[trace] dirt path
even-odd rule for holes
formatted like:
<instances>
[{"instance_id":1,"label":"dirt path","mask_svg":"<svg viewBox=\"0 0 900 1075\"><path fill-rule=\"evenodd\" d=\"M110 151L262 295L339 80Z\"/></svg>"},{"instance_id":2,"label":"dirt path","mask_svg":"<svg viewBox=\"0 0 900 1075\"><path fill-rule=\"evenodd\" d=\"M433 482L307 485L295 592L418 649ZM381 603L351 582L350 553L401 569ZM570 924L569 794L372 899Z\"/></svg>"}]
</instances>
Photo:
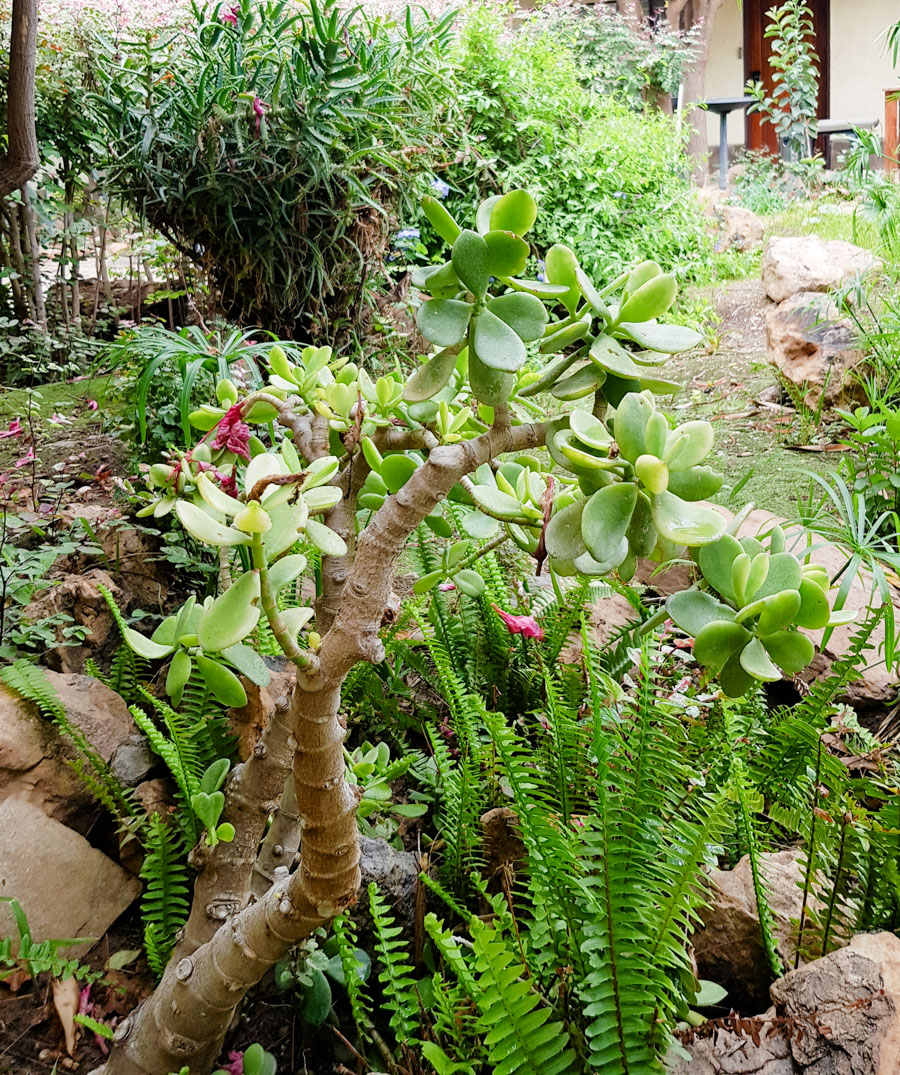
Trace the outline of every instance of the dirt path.
<instances>
[{"instance_id":1,"label":"dirt path","mask_svg":"<svg viewBox=\"0 0 900 1075\"><path fill-rule=\"evenodd\" d=\"M800 422L795 414L771 409L757 403L762 391L778 384L765 355L765 313L768 302L759 279L749 279L706 290L701 294L714 304L719 318L719 346L713 353L675 357L667 367L676 379L684 383L687 391L677 398L674 409L680 419L701 418L712 421L716 432L715 459L709 461L724 472L727 480L717 500L729 506L729 490L750 473L735 499L740 505L750 499L758 506L790 519L796 515L798 498L806 496L811 481L805 472L830 473L838 465L834 455L793 449L800 439Z\"/></svg>"}]
</instances>

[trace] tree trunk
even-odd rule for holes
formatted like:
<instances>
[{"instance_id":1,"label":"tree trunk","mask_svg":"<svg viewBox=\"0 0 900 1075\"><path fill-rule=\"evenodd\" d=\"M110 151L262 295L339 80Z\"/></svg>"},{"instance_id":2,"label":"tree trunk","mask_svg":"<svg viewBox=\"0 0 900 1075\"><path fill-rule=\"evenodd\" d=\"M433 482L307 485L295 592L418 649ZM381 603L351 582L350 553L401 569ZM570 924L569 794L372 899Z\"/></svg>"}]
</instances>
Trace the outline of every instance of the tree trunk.
<instances>
[{"instance_id":1,"label":"tree trunk","mask_svg":"<svg viewBox=\"0 0 900 1075\"><path fill-rule=\"evenodd\" d=\"M0 199L4 198L27 182L37 172L39 157L35 126L35 77L38 10L38 0L13 0L7 94L7 131L8 149L6 155L0 158Z\"/></svg>"},{"instance_id":2,"label":"tree trunk","mask_svg":"<svg viewBox=\"0 0 900 1075\"><path fill-rule=\"evenodd\" d=\"M192 853L191 861L198 869L189 918L173 955L176 960L191 954L212 938L223 921L244 909L249 901L253 871L268 816L273 811L291 770L292 754L290 743L293 730L289 703L283 700L271 716L249 759L235 768L226 788L226 803L220 821L231 823L235 829L235 838L230 842L219 841L213 849L201 843Z\"/></svg>"},{"instance_id":3,"label":"tree trunk","mask_svg":"<svg viewBox=\"0 0 900 1075\"><path fill-rule=\"evenodd\" d=\"M688 143L688 152L694 163L692 172L694 180L698 185L705 185L708 178L708 164L709 152L707 132L707 112L694 106L705 99L705 75L709 54L715 16L725 0L672 0L667 11L668 20L673 29L693 27L697 29L697 52L694 60L687 70L684 81L684 106L687 111L691 128Z\"/></svg>"},{"instance_id":4,"label":"tree trunk","mask_svg":"<svg viewBox=\"0 0 900 1075\"><path fill-rule=\"evenodd\" d=\"M37 236L37 229L34 211L31 201L27 183L22 185L21 192L22 201L21 212L23 227L27 243L31 290L35 321L39 324L43 331L47 332L47 317L41 275L41 251Z\"/></svg>"},{"instance_id":5,"label":"tree trunk","mask_svg":"<svg viewBox=\"0 0 900 1075\"><path fill-rule=\"evenodd\" d=\"M459 479L504 452L528 450L544 443L544 425L509 426L506 409L497 408L497 423L481 436L454 446L437 446L396 495L388 497L360 537L352 569L344 586L340 608L318 651L318 669L299 674L291 708L295 748L293 764L294 785L303 834L299 868L287 879L272 886L262 899L230 918L207 943L186 958L171 960L155 993L117 1028L115 1046L103 1070L106 1075L168 1075L186 1065L193 1075L204 1075L212 1068L234 1013L249 988L290 949L355 902L359 880L359 850L357 812L360 790L345 781L343 749L345 723L339 712L341 686L350 669L361 660L379 662L385 654L379 637L384 611L389 607L396 564L411 534ZM266 604L265 580L261 577L262 604Z\"/></svg>"}]
</instances>

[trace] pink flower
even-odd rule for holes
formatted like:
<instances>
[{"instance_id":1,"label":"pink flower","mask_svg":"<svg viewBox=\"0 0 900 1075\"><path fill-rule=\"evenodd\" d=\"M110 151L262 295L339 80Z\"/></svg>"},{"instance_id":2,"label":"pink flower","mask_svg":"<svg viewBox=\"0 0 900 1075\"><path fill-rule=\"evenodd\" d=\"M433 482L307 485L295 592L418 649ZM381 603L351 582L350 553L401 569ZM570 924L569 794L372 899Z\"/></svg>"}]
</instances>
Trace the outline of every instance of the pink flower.
<instances>
[{"instance_id":1,"label":"pink flower","mask_svg":"<svg viewBox=\"0 0 900 1075\"><path fill-rule=\"evenodd\" d=\"M92 399L88 399L86 400L89 410L94 411L98 409L99 405L97 401Z\"/></svg>"},{"instance_id":2,"label":"pink flower","mask_svg":"<svg viewBox=\"0 0 900 1075\"><path fill-rule=\"evenodd\" d=\"M492 603L492 607L501 618L511 634L521 634L526 638L534 638L541 642L544 638L544 632L533 616L513 615L502 610L497 605Z\"/></svg>"},{"instance_id":3,"label":"pink flower","mask_svg":"<svg viewBox=\"0 0 900 1075\"><path fill-rule=\"evenodd\" d=\"M4 439L21 435L24 431L21 425L21 419L17 417L11 420L9 426L8 430L0 432L0 439Z\"/></svg>"},{"instance_id":4,"label":"pink flower","mask_svg":"<svg viewBox=\"0 0 900 1075\"><path fill-rule=\"evenodd\" d=\"M438 589L445 592L452 591L456 589L455 583L449 581L445 581L439 585Z\"/></svg>"},{"instance_id":5,"label":"pink flower","mask_svg":"<svg viewBox=\"0 0 900 1075\"><path fill-rule=\"evenodd\" d=\"M261 122L266 113L266 109L271 107L257 96L255 96L252 103L252 109L256 116L255 127L257 136L261 135Z\"/></svg>"},{"instance_id":6,"label":"pink flower","mask_svg":"<svg viewBox=\"0 0 900 1075\"><path fill-rule=\"evenodd\" d=\"M221 21L231 24L233 26L237 26L238 19L237 17L238 7L230 7L226 9L224 7L220 10L219 17Z\"/></svg>"},{"instance_id":7,"label":"pink flower","mask_svg":"<svg viewBox=\"0 0 900 1075\"><path fill-rule=\"evenodd\" d=\"M250 429L242 419L242 408L240 402L231 407L219 422L213 444L214 449L226 448L244 460L250 461L249 446Z\"/></svg>"},{"instance_id":8,"label":"pink flower","mask_svg":"<svg viewBox=\"0 0 900 1075\"><path fill-rule=\"evenodd\" d=\"M51 424L58 425L64 425L72 424L72 419L65 416L55 411L48 420Z\"/></svg>"},{"instance_id":9,"label":"pink flower","mask_svg":"<svg viewBox=\"0 0 900 1075\"><path fill-rule=\"evenodd\" d=\"M223 1066L222 1071L227 1072L231 1075L243 1075L244 1068L243 1065L243 1052L232 1050L229 1054L229 1058L228 1063Z\"/></svg>"},{"instance_id":10,"label":"pink flower","mask_svg":"<svg viewBox=\"0 0 900 1075\"><path fill-rule=\"evenodd\" d=\"M14 466L18 469L25 466L34 460L35 456L33 446L29 448L29 449L27 454L15 462Z\"/></svg>"}]
</instances>

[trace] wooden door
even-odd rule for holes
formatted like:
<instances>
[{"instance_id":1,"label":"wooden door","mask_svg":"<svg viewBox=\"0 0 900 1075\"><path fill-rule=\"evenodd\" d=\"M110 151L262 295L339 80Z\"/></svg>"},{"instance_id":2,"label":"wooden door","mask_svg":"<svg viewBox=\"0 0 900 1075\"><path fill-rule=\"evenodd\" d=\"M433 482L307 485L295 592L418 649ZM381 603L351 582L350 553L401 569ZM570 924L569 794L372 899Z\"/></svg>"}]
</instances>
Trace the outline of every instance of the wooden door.
<instances>
[{"instance_id":1,"label":"wooden door","mask_svg":"<svg viewBox=\"0 0 900 1075\"><path fill-rule=\"evenodd\" d=\"M744 49L744 79L762 80L768 94L773 90L772 71L768 61L771 41L763 35L769 23L765 13L774 5L774 0L743 0ZM820 120L829 116L829 104L830 0L808 0L812 11L815 37L814 50L819 58L819 95L817 115ZM746 145L748 149L763 150L774 154L778 152L776 132L770 123L762 123L757 113L746 116Z\"/></svg>"}]
</instances>

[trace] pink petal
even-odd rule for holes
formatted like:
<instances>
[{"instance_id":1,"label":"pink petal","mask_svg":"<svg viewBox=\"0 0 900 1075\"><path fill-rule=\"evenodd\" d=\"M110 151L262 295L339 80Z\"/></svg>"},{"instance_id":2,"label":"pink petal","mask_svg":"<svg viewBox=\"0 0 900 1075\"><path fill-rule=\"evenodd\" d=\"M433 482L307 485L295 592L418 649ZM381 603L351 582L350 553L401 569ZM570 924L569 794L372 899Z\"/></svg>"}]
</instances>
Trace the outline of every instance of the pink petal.
<instances>
[{"instance_id":1,"label":"pink petal","mask_svg":"<svg viewBox=\"0 0 900 1075\"><path fill-rule=\"evenodd\" d=\"M454 583L447 581L440 584L438 588L441 591L447 592L448 591L452 591L456 589L456 587Z\"/></svg>"},{"instance_id":2,"label":"pink petal","mask_svg":"<svg viewBox=\"0 0 900 1075\"><path fill-rule=\"evenodd\" d=\"M544 639L544 632L533 616L516 615L505 612L492 602L492 607L501 618L511 634L521 634L526 638L534 638L540 641Z\"/></svg>"}]
</instances>

